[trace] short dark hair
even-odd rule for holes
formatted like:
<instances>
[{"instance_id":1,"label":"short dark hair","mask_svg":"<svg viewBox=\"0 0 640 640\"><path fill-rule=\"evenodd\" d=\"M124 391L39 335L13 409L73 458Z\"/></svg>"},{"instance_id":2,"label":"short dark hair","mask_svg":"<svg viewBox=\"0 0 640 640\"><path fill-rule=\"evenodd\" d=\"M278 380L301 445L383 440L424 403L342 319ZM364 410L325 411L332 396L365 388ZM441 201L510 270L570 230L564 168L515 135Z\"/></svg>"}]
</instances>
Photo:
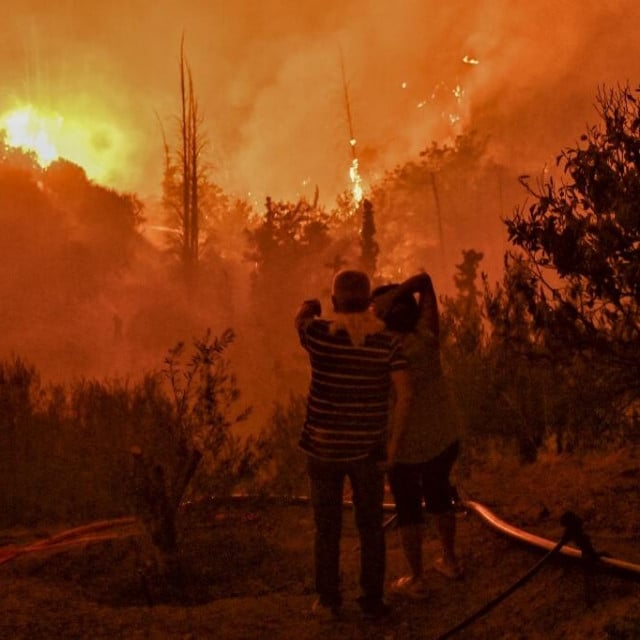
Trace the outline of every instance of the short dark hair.
<instances>
[{"instance_id":1,"label":"short dark hair","mask_svg":"<svg viewBox=\"0 0 640 640\"><path fill-rule=\"evenodd\" d=\"M344 312L348 313L366 311L369 307L371 301L370 282L368 275L364 272L355 270L342 270L335 275L332 288L332 298L336 312Z\"/></svg>"}]
</instances>

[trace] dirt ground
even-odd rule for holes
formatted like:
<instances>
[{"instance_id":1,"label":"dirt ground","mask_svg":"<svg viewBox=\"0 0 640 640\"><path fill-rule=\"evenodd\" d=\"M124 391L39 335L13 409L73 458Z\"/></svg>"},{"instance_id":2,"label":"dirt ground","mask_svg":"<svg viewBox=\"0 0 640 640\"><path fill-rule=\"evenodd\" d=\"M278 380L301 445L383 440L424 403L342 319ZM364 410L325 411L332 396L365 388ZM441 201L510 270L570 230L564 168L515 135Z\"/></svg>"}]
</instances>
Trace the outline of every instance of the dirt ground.
<instances>
[{"instance_id":1,"label":"dirt ground","mask_svg":"<svg viewBox=\"0 0 640 640\"><path fill-rule=\"evenodd\" d=\"M183 547L184 580L181 586L170 589L153 583L145 568L145 548L138 536L88 543L59 552L25 554L0 565L0 639L121 639L310 639L435 640L510 587L544 556L544 552L519 544L496 532L472 512L458 515L458 546L466 571L463 580L451 581L430 570L431 597L422 603L388 598L394 609L388 620L373 622L362 619L356 606L358 554L352 515L346 508L342 553L343 583L346 609L344 619L323 623L308 615L313 598L311 554L312 528L310 507L254 504L222 509L204 505L186 513ZM554 541L564 532L559 518L570 509L582 519L584 530L596 550L640 565L640 467L637 447L620 451L577 458L544 456L534 465L520 466L514 461L494 454L456 478L461 497L483 503L498 516L513 525ZM640 640L640 583L634 575L599 569L589 575L578 560L560 557L549 560L533 578L452 638L482 640ZM388 580L403 574L406 570L396 530L388 528ZM0 531L0 545L19 545L56 532L52 529ZM433 526L426 522L424 552L429 562L438 549Z\"/></svg>"}]
</instances>

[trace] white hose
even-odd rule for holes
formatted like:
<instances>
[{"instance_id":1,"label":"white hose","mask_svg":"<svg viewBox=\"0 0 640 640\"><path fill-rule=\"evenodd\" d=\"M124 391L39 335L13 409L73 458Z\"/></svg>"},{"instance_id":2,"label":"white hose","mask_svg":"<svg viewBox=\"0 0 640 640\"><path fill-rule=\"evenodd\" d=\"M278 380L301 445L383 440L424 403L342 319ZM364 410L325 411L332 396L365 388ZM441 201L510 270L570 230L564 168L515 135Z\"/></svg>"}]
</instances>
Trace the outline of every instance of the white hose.
<instances>
[{"instance_id":1,"label":"white hose","mask_svg":"<svg viewBox=\"0 0 640 640\"><path fill-rule=\"evenodd\" d=\"M522 542L548 551L554 548L557 543L517 528L502 520L486 507L480 503L468 500L463 500L462 505L476 514L486 523L499 532ZM599 556L599 563L615 569L640 575L640 565L613 557ZM563 545L558 553L575 558L582 558L582 552L577 548L570 545Z\"/></svg>"}]
</instances>

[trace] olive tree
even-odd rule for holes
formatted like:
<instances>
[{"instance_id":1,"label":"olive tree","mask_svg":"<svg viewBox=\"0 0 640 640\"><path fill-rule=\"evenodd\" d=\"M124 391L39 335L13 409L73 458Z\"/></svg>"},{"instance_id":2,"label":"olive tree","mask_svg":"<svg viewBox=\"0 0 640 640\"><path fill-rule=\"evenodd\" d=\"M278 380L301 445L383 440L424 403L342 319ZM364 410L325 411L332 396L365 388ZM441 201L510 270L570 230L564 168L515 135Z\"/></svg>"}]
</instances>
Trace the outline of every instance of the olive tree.
<instances>
[{"instance_id":1,"label":"olive tree","mask_svg":"<svg viewBox=\"0 0 640 640\"><path fill-rule=\"evenodd\" d=\"M518 208L506 222L510 240L519 251L512 252L509 259L518 261L521 271L518 286L525 298L535 328L543 332L548 354L557 361L586 363L601 385L606 384L610 396L619 399L626 410L635 402L640 388L640 109L637 92L624 85L613 89L600 88L596 97L597 124L590 126L574 147L565 148L557 158L560 178L549 176L532 185L527 175L520 178L533 202Z\"/></svg>"}]
</instances>

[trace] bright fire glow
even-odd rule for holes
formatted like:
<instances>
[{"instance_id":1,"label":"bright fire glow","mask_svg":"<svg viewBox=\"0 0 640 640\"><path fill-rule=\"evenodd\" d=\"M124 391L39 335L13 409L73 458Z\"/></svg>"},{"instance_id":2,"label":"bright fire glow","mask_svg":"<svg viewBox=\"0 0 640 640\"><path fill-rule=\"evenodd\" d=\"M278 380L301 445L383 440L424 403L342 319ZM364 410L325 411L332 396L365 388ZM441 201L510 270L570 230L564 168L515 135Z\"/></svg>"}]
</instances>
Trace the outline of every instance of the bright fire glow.
<instances>
[{"instance_id":1,"label":"bright fire glow","mask_svg":"<svg viewBox=\"0 0 640 640\"><path fill-rule=\"evenodd\" d=\"M0 114L0 128L6 132L6 144L33 152L42 167L46 167L58 158L64 158L82 167L89 178L108 185L117 182L119 173L125 159L126 146L124 137L116 127L108 123L103 116L80 116L71 114L63 117L60 113L50 110L39 109L30 104Z\"/></svg>"},{"instance_id":2,"label":"bright fire glow","mask_svg":"<svg viewBox=\"0 0 640 640\"><path fill-rule=\"evenodd\" d=\"M479 64L479 60L471 57L467 55L465 55L462 59L462 61L466 64L474 65L478 65Z\"/></svg>"},{"instance_id":3,"label":"bright fire glow","mask_svg":"<svg viewBox=\"0 0 640 640\"><path fill-rule=\"evenodd\" d=\"M31 106L21 109L15 110L4 115L0 120L0 127L6 131L6 142L10 146L26 149L34 152L40 165L46 167L59 156L56 146L50 137L60 131L63 121L62 116L56 115L47 117L37 114Z\"/></svg>"},{"instance_id":4,"label":"bright fire glow","mask_svg":"<svg viewBox=\"0 0 640 640\"><path fill-rule=\"evenodd\" d=\"M357 158L353 158L349 172L351 183L352 181L352 190L354 201L358 204L362 201L363 195L363 190L362 181L361 177L359 173L359 163Z\"/></svg>"}]
</instances>

